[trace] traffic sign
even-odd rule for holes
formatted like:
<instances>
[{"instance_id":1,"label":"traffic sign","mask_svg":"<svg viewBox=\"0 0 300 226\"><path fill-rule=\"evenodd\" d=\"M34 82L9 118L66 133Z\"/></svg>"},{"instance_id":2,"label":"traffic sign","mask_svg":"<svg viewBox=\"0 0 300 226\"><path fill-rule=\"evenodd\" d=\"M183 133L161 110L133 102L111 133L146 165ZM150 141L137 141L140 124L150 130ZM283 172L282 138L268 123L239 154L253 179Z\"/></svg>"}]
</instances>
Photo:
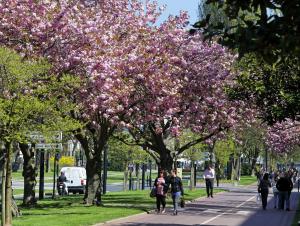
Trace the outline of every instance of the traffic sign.
<instances>
[{"instance_id":1,"label":"traffic sign","mask_svg":"<svg viewBox=\"0 0 300 226\"><path fill-rule=\"evenodd\" d=\"M62 144L60 143L51 143L53 144L45 143L39 143L35 145L36 150L37 149L52 150L62 150L63 148L62 149Z\"/></svg>"}]
</instances>

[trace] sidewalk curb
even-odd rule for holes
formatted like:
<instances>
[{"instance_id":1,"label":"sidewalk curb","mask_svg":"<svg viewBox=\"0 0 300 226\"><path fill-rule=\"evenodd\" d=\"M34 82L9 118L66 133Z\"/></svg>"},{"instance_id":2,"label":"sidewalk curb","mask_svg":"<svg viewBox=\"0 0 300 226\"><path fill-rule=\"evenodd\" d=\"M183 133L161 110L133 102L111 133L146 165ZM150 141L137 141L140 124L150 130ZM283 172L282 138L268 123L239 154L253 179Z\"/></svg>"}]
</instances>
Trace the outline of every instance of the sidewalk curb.
<instances>
[{"instance_id":1,"label":"sidewalk curb","mask_svg":"<svg viewBox=\"0 0 300 226\"><path fill-rule=\"evenodd\" d=\"M97 223L91 226L99 226L112 223L120 221L127 220L127 219L141 216L150 214L155 213L155 209L153 209L142 213L131 215L128 216L115 219L114 219L107 221L99 223ZM202 199L205 199L205 196L201 197L200 197L193 200L186 201L186 204L192 203L198 201ZM216 193L217 194L222 194L227 192L229 191L224 191Z\"/></svg>"},{"instance_id":2,"label":"sidewalk curb","mask_svg":"<svg viewBox=\"0 0 300 226\"><path fill-rule=\"evenodd\" d=\"M91 226L99 226L112 223L119 221L127 220L128 219L134 217L136 217L144 215L151 214L149 213L156 210L151 210L149 211L137 214L131 215L128 216L115 219L114 219L100 223L97 223Z\"/></svg>"},{"instance_id":3,"label":"sidewalk curb","mask_svg":"<svg viewBox=\"0 0 300 226\"><path fill-rule=\"evenodd\" d=\"M153 210L146 211L138 214L131 215L124 217L114 219L106 221L99 223L94 224L91 226L101 226L106 224L110 224L116 222L123 221L128 219L137 217L141 216L155 213L155 209L151 209ZM204 196L202 197L201 197L191 200L184 202L187 204L202 200L207 198ZM228 192L230 192L230 189L222 188L221 189L225 191L222 191L215 194L217 195L222 194ZM252 184L250 185L243 185L240 187L247 187L252 185Z\"/></svg>"}]
</instances>

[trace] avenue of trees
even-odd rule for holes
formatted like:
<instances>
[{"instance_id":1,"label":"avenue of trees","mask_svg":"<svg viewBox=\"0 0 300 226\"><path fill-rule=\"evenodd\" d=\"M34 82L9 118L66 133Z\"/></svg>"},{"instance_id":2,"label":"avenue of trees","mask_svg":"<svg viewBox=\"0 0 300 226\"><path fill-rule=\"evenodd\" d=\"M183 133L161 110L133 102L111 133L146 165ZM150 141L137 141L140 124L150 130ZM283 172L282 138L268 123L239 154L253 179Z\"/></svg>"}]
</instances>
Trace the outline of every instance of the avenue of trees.
<instances>
[{"instance_id":1,"label":"avenue of trees","mask_svg":"<svg viewBox=\"0 0 300 226\"><path fill-rule=\"evenodd\" d=\"M216 40L229 48L233 51L238 53L238 60L237 67L238 75L236 79L237 82L229 94L233 98L250 102L259 109L259 118L270 126L267 136L269 149L281 153L291 152L299 146L299 120L300 110L299 106L300 100L299 90L300 86L299 55L300 44L299 39L300 32L299 25L299 15L298 13L300 5L297 1L279 0L274 1L268 0L235 1L237 0L228 1L210 0L208 1L203 1L204 6L200 7L202 18L194 25L195 29L200 29L204 34L206 38Z\"/></svg>"},{"instance_id":2,"label":"avenue of trees","mask_svg":"<svg viewBox=\"0 0 300 226\"><path fill-rule=\"evenodd\" d=\"M9 0L0 2L0 134L3 175L2 184L2 225L11 225L11 166L13 145L19 146L24 156L24 205L35 205L35 168L33 162L35 141L29 134L38 131L50 139L56 131L72 133L81 144L86 156L87 182L84 199L86 204L101 204L103 152L108 143L117 146L121 142L131 147L117 151L129 161L133 148L138 149L138 159L144 159L143 154L148 153L161 169L171 170L175 159L184 154L194 161L197 155L194 150L206 147L216 153L218 165L225 166L224 159L232 155L233 168L239 168L242 153L252 160L253 170L259 151L265 148L261 137L267 135L271 150L281 150L279 142L271 142L274 136L289 136L289 130L296 129L296 137L289 139L290 147L294 147L299 140L299 68L298 59L299 41L298 24L292 20L299 18L291 8L300 6L284 1L269 1L248 1L243 4L239 1L211 1L216 15L221 10L221 16L210 17L218 22L209 23L209 13L201 22L194 24L198 30L188 31L188 15L183 12L176 17L171 16L160 25L156 24L161 12L156 2L135 0L81 1L64 0L54 1ZM261 129L261 123L275 124L267 132ZM268 36L275 27L276 40ZM223 153L224 149L235 150L235 154ZM274 10L274 14L265 14L268 8ZM127 161L123 164L126 175ZM280 25L285 31L276 29ZM284 127L282 121L290 126Z\"/></svg>"}]
</instances>

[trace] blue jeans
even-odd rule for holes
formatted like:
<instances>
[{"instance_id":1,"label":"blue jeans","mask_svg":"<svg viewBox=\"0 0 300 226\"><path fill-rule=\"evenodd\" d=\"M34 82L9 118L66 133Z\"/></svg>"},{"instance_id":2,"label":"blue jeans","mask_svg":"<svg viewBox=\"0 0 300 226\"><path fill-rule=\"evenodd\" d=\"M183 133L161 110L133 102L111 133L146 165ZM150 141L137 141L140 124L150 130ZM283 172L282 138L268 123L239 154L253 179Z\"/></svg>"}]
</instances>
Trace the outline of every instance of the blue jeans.
<instances>
[{"instance_id":1,"label":"blue jeans","mask_svg":"<svg viewBox=\"0 0 300 226\"><path fill-rule=\"evenodd\" d=\"M274 207L275 207L279 206L276 204L278 204L278 200L279 192L275 192L273 193L274 195Z\"/></svg>"},{"instance_id":2,"label":"blue jeans","mask_svg":"<svg viewBox=\"0 0 300 226\"><path fill-rule=\"evenodd\" d=\"M177 193L172 193L172 197L173 203L174 211L177 210L178 206L178 203L181 196L181 192L175 192Z\"/></svg>"}]
</instances>

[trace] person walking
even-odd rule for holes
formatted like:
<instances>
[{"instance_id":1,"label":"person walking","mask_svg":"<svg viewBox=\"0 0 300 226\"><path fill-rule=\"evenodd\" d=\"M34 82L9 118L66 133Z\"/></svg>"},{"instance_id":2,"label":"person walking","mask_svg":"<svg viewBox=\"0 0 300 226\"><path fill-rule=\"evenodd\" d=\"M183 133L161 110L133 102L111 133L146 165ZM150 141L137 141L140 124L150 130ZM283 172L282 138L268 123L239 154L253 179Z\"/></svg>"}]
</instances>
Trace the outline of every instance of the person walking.
<instances>
[{"instance_id":1,"label":"person walking","mask_svg":"<svg viewBox=\"0 0 300 226\"><path fill-rule=\"evenodd\" d=\"M177 208L178 210L178 202L179 204L180 197L184 195L182 182L181 179L177 176L177 172L174 168L171 172L171 176L169 182L171 186L171 190L173 205L174 210L173 215L177 215L178 213Z\"/></svg>"},{"instance_id":2,"label":"person walking","mask_svg":"<svg viewBox=\"0 0 300 226\"><path fill-rule=\"evenodd\" d=\"M289 198L291 191L293 187L293 183L292 182L289 178L288 173L282 173L279 180L277 181L276 188L278 189L279 193L279 201L278 208L281 210L285 209L284 208L284 202L286 205L286 211L290 211L290 202Z\"/></svg>"},{"instance_id":3,"label":"person walking","mask_svg":"<svg viewBox=\"0 0 300 226\"><path fill-rule=\"evenodd\" d=\"M269 174L267 173L265 173L262 179L259 184L258 189L259 193L261 193L261 197L263 210L266 210L267 203L267 199L269 191L269 187L271 187L271 184L269 180Z\"/></svg>"},{"instance_id":4,"label":"person walking","mask_svg":"<svg viewBox=\"0 0 300 226\"><path fill-rule=\"evenodd\" d=\"M166 185L166 181L164 177L164 172L160 170L159 175L155 180L154 185L156 188L156 197L157 213L165 213L166 199L166 188L165 190ZM162 204L162 211L160 208Z\"/></svg>"},{"instance_id":5,"label":"person walking","mask_svg":"<svg viewBox=\"0 0 300 226\"><path fill-rule=\"evenodd\" d=\"M274 208L277 208L278 204L279 191L278 190L276 187L276 184L279 179L278 173L277 175L275 172L273 176L272 187L274 199Z\"/></svg>"},{"instance_id":6,"label":"person walking","mask_svg":"<svg viewBox=\"0 0 300 226\"><path fill-rule=\"evenodd\" d=\"M215 170L209 165L208 166L204 172L203 176L205 180L207 196L208 199L210 197L213 198L213 190L215 174Z\"/></svg>"}]
</instances>

